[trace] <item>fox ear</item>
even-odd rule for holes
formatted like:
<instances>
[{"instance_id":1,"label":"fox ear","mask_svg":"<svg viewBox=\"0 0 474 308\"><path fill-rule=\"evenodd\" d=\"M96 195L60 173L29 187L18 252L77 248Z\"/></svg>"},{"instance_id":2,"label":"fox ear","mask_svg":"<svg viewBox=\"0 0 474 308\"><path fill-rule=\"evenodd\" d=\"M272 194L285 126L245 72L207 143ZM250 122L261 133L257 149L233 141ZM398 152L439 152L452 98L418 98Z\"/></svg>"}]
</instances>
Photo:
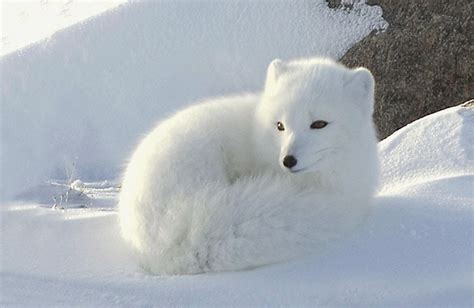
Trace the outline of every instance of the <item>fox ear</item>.
<instances>
[{"instance_id":1,"label":"fox ear","mask_svg":"<svg viewBox=\"0 0 474 308\"><path fill-rule=\"evenodd\" d=\"M266 83L265 83L267 88L268 87L272 85L277 81L279 76L286 70L286 65L282 60L278 59L274 59L269 65L267 71Z\"/></svg>"},{"instance_id":2,"label":"fox ear","mask_svg":"<svg viewBox=\"0 0 474 308\"><path fill-rule=\"evenodd\" d=\"M358 102L364 113L371 115L373 113L374 101L374 89L375 83L374 78L370 71L366 68L360 67L350 71L345 81L345 87L353 98Z\"/></svg>"}]
</instances>

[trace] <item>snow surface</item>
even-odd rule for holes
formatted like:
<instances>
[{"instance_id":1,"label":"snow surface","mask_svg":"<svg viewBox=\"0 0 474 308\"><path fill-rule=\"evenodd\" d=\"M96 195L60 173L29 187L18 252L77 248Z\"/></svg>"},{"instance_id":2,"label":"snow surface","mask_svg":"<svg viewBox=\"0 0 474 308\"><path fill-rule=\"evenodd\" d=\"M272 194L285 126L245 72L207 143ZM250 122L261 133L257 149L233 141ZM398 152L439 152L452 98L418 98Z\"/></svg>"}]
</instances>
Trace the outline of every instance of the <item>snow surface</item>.
<instances>
[{"instance_id":1,"label":"snow surface","mask_svg":"<svg viewBox=\"0 0 474 308\"><path fill-rule=\"evenodd\" d=\"M127 0L120 0L95 1L85 0L56 0L52 1L38 0L34 1L30 0L17 1L8 0L0 2L1 29L0 52L0 56L9 53L50 36L55 32L61 29L100 13L115 7Z\"/></svg>"},{"instance_id":2,"label":"snow surface","mask_svg":"<svg viewBox=\"0 0 474 308\"><path fill-rule=\"evenodd\" d=\"M109 183L86 183L78 186L91 197L94 206L90 208L55 210L32 203L11 203L1 208L1 306L9 305L44 306L56 305L103 306L175 306L187 305L234 306L362 306L373 305L461 307L472 307L473 302L474 160L474 109L454 107L421 119L407 126L380 143L379 150L382 161L382 186L374 211L365 225L352 236L324 254L290 262L247 271L170 277L148 275L141 270L130 256L119 235L116 212L113 204L101 207L102 200L111 198L117 190Z\"/></svg>"},{"instance_id":3,"label":"snow surface","mask_svg":"<svg viewBox=\"0 0 474 308\"><path fill-rule=\"evenodd\" d=\"M103 179L116 179L126 158L143 133L147 132L157 121L196 100L207 96L257 90L261 87L266 67L275 56L286 59L317 54L339 58L351 46L373 30L387 27L380 8L360 4L351 12L329 10L323 0L305 1L163 2L131 3L55 34L52 38L1 58L0 198L4 200L0 207L0 306L174 306L178 305L247 306L383 305L410 306L473 306L474 152L474 110L455 107L424 118L400 130L380 144L383 182L374 212L365 225L352 236L324 254L290 262L241 272L174 277L149 276L137 266L119 235L115 205L120 183Z\"/></svg>"},{"instance_id":4,"label":"snow surface","mask_svg":"<svg viewBox=\"0 0 474 308\"><path fill-rule=\"evenodd\" d=\"M276 57L287 59L312 55L323 55L339 58L349 48L372 31L384 29L387 25L383 19L381 8L360 3L351 12L329 9L324 0L306 0L302 1L161 1L128 3L92 19L56 33L50 39L0 58L1 77L0 199L10 199L25 189L53 178L66 179L64 168L76 161L77 176L86 181L95 181L116 178L141 136L152 128L157 121L196 100L211 96L258 90L263 86L267 64Z\"/></svg>"}]
</instances>

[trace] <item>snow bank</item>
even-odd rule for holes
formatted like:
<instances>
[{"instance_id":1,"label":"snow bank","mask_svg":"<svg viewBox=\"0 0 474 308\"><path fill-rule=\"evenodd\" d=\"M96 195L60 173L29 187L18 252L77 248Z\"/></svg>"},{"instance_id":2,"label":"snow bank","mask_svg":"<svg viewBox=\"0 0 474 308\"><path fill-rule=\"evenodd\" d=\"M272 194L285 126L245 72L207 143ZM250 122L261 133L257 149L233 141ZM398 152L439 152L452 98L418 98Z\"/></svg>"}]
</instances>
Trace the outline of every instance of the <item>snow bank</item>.
<instances>
[{"instance_id":1,"label":"snow bank","mask_svg":"<svg viewBox=\"0 0 474 308\"><path fill-rule=\"evenodd\" d=\"M240 91L255 91L262 86L266 67L273 58L280 57L285 59L313 55L323 55L339 58L349 48L373 30L386 28L380 7L361 4L349 12L329 9L324 0L306 0L302 1L169 1L129 3L88 21L56 33L52 38L1 58L1 136L0 195L3 199L12 197L23 189L52 178L65 179L64 168L77 159L77 176L90 181L114 178L120 173L123 164L142 134L149 130L158 120L197 99Z\"/></svg>"},{"instance_id":2,"label":"snow bank","mask_svg":"<svg viewBox=\"0 0 474 308\"><path fill-rule=\"evenodd\" d=\"M127 0L90 1L64 0L56 0L54 1L2 1L0 13L2 18L2 28L0 46L0 56L4 55L29 45L40 40L48 37L58 30L66 27L115 7Z\"/></svg>"},{"instance_id":3,"label":"snow bank","mask_svg":"<svg viewBox=\"0 0 474 308\"><path fill-rule=\"evenodd\" d=\"M474 174L474 130L472 109L455 107L427 116L421 121L414 122L396 132L380 144L381 155L385 158L382 167L385 175L382 194L395 194L400 190L419 185L423 185L426 180L432 181L446 179L462 178ZM438 146L433 146L435 141Z\"/></svg>"},{"instance_id":4,"label":"snow bank","mask_svg":"<svg viewBox=\"0 0 474 308\"><path fill-rule=\"evenodd\" d=\"M323 255L248 271L175 277L150 276L142 272L130 257L120 238L113 208L54 211L31 204L11 204L2 208L1 291L0 304L45 306L56 305L103 306L175 306L179 305L240 306L366 306L371 305L472 307L473 277L472 245L474 227L473 162L474 109L454 107L419 120L395 133L380 144L383 184L374 212L359 232Z\"/></svg>"}]
</instances>

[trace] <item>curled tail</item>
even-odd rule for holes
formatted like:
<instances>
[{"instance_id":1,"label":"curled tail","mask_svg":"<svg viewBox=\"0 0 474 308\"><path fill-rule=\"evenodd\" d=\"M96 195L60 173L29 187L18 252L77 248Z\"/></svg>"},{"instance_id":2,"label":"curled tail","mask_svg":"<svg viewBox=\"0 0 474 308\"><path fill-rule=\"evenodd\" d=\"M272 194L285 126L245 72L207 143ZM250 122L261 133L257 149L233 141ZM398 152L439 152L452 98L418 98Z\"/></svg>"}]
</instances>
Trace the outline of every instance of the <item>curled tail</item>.
<instances>
[{"instance_id":1,"label":"curled tail","mask_svg":"<svg viewBox=\"0 0 474 308\"><path fill-rule=\"evenodd\" d=\"M161 208L155 204L147 204L142 200L126 198L121 198L119 210L122 232L125 238L134 246L144 268L153 273L160 274L188 274L212 271L239 270L284 261L311 252L316 252L361 221L366 211L360 210L368 207L368 201L346 200L342 198L298 189L285 179L276 179L270 176L259 176L240 180L229 186L217 185L208 185L196 192L176 195L167 201L158 200L154 202L167 202L166 207Z\"/></svg>"}]
</instances>

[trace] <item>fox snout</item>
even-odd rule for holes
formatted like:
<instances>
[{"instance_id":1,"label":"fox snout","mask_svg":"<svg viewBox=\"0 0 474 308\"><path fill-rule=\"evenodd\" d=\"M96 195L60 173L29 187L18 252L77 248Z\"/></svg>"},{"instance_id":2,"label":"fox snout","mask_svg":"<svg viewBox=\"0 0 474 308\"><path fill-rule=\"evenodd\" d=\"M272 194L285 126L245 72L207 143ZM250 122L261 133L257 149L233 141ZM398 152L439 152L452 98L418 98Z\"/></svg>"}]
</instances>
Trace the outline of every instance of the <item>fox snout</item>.
<instances>
[{"instance_id":1,"label":"fox snout","mask_svg":"<svg viewBox=\"0 0 474 308\"><path fill-rule=\"evenodd\" d=\"M292 155L286 155L283 159L283 164L286 168L290 169L297 165L297 159Z\"/></svg>"},{"instance_id":2,"label":"fox snout","mask_svg":"<svg viewBox=\"0 0 474 308\"><path fill-rule=\"evenodd\" d=\"M293 133L288 136L288 137L282 148L281 154L283 154L281 159L282 165L286 168L290 169L296 166L298 161L295 155L289 153L295 153L296 143L296 139L294 134Z\"/></svg>"}]
</instances>

